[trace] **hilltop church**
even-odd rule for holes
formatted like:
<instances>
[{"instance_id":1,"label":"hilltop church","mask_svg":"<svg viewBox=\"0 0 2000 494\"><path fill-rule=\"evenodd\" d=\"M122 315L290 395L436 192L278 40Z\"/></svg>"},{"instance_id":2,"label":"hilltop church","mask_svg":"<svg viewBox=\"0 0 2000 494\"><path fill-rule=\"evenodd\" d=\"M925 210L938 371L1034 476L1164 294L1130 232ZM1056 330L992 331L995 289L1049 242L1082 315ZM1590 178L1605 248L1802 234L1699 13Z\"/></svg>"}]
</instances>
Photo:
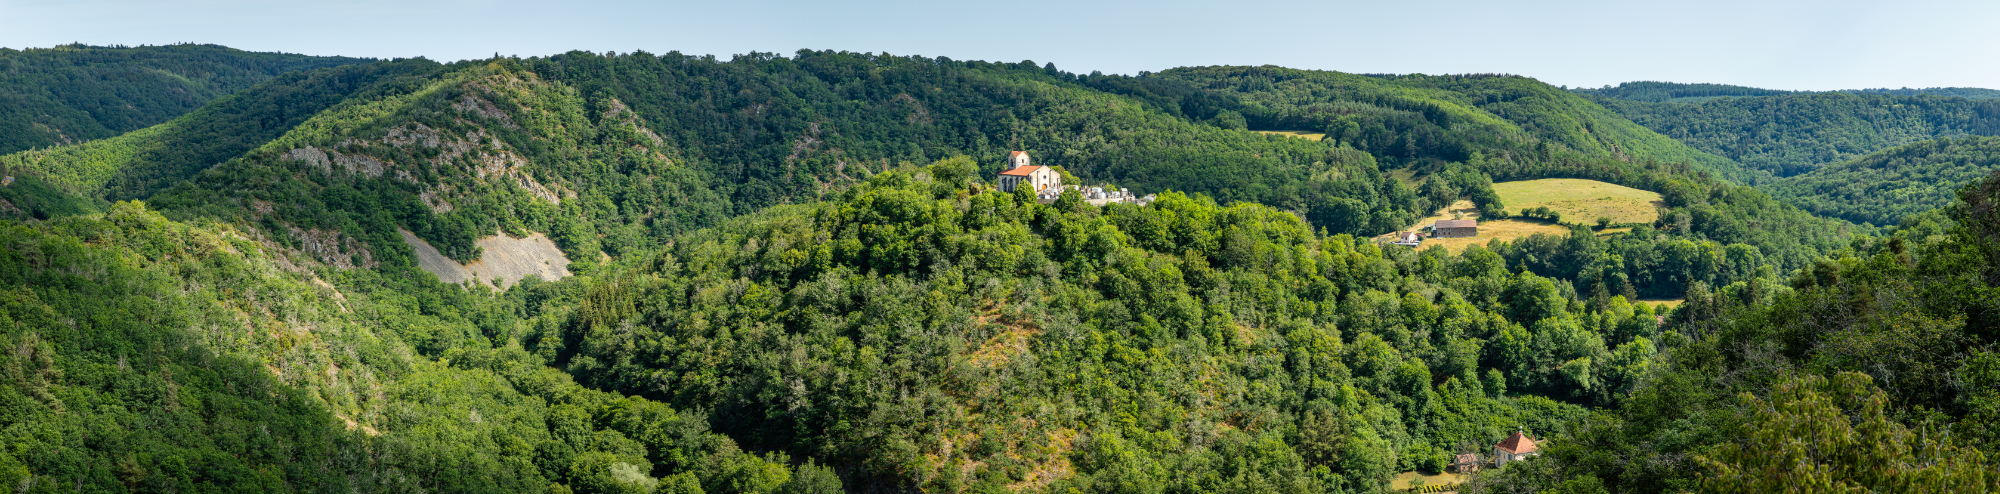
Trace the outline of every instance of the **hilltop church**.
<instances>
[{"instance_id":1,"label":"hilltop church","mask_svg":"<svg viewBox=\"0 0 2000 494\"><path fill-rule=\"evenodd\" d=\"M1024 151L1012 151L1008 157L1008 169L1000 173L998 180L998 188L1004 192L1012 192L1024 182L1029 186L1031 191L1038 193L1057 189L1061 184L1061 177L1053 168L1045 166L1032 166L1028 154Z\"/></svg>"}]
</instances>

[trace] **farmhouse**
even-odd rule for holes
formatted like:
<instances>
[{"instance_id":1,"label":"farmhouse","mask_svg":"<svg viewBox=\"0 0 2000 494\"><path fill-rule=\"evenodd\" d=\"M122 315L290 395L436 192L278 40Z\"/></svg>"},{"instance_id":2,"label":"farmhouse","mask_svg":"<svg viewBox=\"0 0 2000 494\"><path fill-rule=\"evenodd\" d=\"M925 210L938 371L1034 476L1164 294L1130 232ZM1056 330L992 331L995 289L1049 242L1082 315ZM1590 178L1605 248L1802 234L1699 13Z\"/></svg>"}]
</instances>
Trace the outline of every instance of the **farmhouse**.
<instances>
[{"instance_id":1,"label":"farmhouse","mask_svg":"<svg viewBox=\"0 0 2000 494\"><path fill-rule=\"evenodd\" d=\"M1478 235L1476 220L1439 220L1433 226L1435 236L1441 238L1474 237Z\"/></svg>"},{"instance_id":2,"label":"farmhouse","mask_svg":"<svg viewBox=\"0 0 2000 494\"><path fill-rule=\"evenodd\" d=\"M1506 462L1522 460L1539 454L1538 446L1534 440L1517 430L1503 441L1493 447L1493 455L1496 467L1503 466Z\"/></svg>"},{"instance_id":3,"label":"farmhouse","mask_svg":"<svg viewBox=\"0 0 2000 494\"><path fill-rule=\"evenodd\" d=\"M1399 232L1395 241L1391 242L1393 245L1397 245L1415 247L1421 245L1422 241L1422 236L1415 232Z\"/></svg>"},{"instance_id":4,"label":"farmhouse","mask_svg":"<svg viewBox=\"0 0 2000 494\"><path fill-rule=\"evenodd\" d=\"M1454 471L1461 474L1469 474L1476 473L1480 467L1480 461L1477 454L1473 453L1455 454L1452 464Z\"/></svg>"},{"instance_id":5,"label":"farmhouse","mask_svg":"<svg viewBox=\"0 0 2000 494\"><path fill-rule=\"evenodd\" d=\"M1004 192L1012 192L1018 187L1024 184L1030 187L1031 191L1040 192L1054 190L1061 186L1061 176L1050 167L1030 165L1030 156L1024 151L1012 151L1008 158L1008 169L1000 173L998 180L999 189Z\"/></svg>"}]
</instances>

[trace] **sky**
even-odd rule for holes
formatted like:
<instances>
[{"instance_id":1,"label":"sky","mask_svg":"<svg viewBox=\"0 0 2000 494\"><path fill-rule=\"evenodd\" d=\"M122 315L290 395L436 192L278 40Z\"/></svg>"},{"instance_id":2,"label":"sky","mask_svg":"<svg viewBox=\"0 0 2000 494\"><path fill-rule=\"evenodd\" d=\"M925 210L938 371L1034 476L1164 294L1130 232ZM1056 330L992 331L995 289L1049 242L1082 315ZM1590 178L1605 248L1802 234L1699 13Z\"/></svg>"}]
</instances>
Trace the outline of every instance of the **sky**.
<instances>
[{"instance_id":1,"label":"sky","mask_svg":"<svg viewBox=\"0 0 2000 494\"><path fill-rule=\"evenodd\" d=\"M443 62L503 55L544 56L572 50L704 54L725 58L754 51L789 54L801 49L830 49L971 60L1052 62L1065 71L1129 74L1198 65L1271 65L1360 73L1506 73L1530 76L1555 85L1593 87L1642 80L1719 83L1792 90L1921 87L2000 87L2000 30L1986 25L2000 17L2000 2L1909 0L1896 2L1808 1L1433 0L1200 2L1169 0L1123 2L1027 0L1014 2L741 0L726 2L583 0L540 2L513 0L377 0L304 2L227 0L0 0L0 47L20 49L80 42L95 45L214 43L247 50L386 58L420 56Z\"/></svg>"}]
</instances>

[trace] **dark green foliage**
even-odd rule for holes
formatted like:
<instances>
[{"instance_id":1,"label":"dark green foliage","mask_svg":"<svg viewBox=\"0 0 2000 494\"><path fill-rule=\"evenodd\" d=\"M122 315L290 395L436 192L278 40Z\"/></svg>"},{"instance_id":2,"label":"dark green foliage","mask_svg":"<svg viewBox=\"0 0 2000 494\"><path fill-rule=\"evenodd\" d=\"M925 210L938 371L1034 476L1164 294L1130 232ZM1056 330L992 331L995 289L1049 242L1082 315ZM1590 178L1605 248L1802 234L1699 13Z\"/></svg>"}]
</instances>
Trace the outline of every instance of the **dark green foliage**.
<instances>
[{"instance_id":1,"label":"dark green foliage","mask_svg":"<svg viewBox=\"0 0 2000 494\"><path fill-rule=\"evenodd\" d=\"M1762 189L1816 214L1881 225L1894 225L1905 217L1948 205L1954 198L1953 192L2000 167L2000 138L1970 137L1921 142L1878 152L1865 157L1763 185Z\"/></svg>"},{"instance_id":2,"label":"dark green foliage","mask_svg":"<svg viewBox=\"0 0 2000 494\"><path fill-rule=\"evenodd\" d=\"M11 185L0 185L0 219L24 220L29 219L47 219L55 217L97 212L99 208L95 201L67 193L37 176L29 174L15 175L4 164L0 164L0 175L11 178Z\"/></svg>"},{"instance_id":3,"label":"dark green foliage","mask_svg":"<svg viewBox=\"0 0 2000 494\"><path fill-rule=\"evenodd\" d=\"M177 45L138 47L100 47L79 45L27 50L0 49L0 154L110 137L162 123L203 106L210 101L289 72L373 61L369 59L247 52L214 45Z\"/></svg>"},{"instance_id":4,"label":"dark green foliage","mask_svg":"<svg viewBox=\"0 0 2000 494\"><path fill-rule=\"evenodd\" d=\"M312 116L350 98L379 98L410 90L409 83L443 67L427 60L416 59L343 66L286 74L224 98L166 123L120 136L76 145L17 153L0 158L0 162L16 169L34 169L76 194L113 200L142 198L195 175L209 167L241 155L280 136Z\"/></svg>"},{"instance_id":5,"label":"dark green foliage","mask_svg":"<svg viewBox=\"0 0 2000 494\"><path fill-rule=\"evenodd\" d=\"M1221 101L1241 100L1241 111L1252 129L1324 129L1328 138L1368 152L1389 167L1413 166L1430 171L1443 162L1464 162L1498 180L1566 177L1597 179L1652 191L1670 174L1692 174L1691 169L1728 177L1737 170L1728 160L1696 150L1635 125L1587 99L1523 76L1477 75L1370 77L1326 71L1307 71L1266 66L1179 68L1151 76L1222 94Z\"/></svg>"},{"instance_id":6,"label":"dark green foliage","mask_svg":"<svg viewBox=\"0 0 2000 494\"><path fill-rule=\"evenodd\" d=\"M1914 89L1905 87L1898 89L1881 88L1837 91L1842 92L1860 94L1880 94L1902 96L1916 96L1923 95L1957 97L1971 99L2000 99L2000 90L1981 88L1957 87L1937 87Z\"/></svg>"},{"instance_id":7,"label":"dark green foliage","mask_svg":"<svg viewBox=\"0 0 2000 494\"><path fill-rule=\"evenodd\" d=\"M1058 166L1087 180L1116 183L1142 193L1170 190L1207 194L1225 202L1250 201L1341 217L1343 223L1323 225L1338 233L1371 234L1403 226L1436 206L1422 203L1379 170L1369 154L1331 144L1261 135L1208 125L1221 110L1195 104L1151 105L1117 93L1118 84L1095 77L1081 78L1031 65L805 50L790 58L755 53L726 61L671 53L657 56L641 52L615 56L578 52L521 61L521 65L549 79L572 86L601 105L613 98L632 108L653 130L715 178L740 214L777 203L811 201L832 188L906 162L923 163L964 153L976 159L982 177L993 177L1007 151L1028 150L1038 165Z\"/></svg>"},{"instance_id":8,"label":"dark green foliage","mask_svg":"<svg viewBox=\"0 0 2000 494\"><path fill-rule=\"evenodd\" d=\"M2000 101L1936 96L1897 96L1877 94L1812 93L1752 98L1731 98L1691 103L1652 103L1601 98L1599 102L1647 128L1702 150L1730 158L1753 173L1745 183L1766 181L1774 177L1789 177L1893 147L1933 139L1971 135L2000 135Z\"/></svg>"},{"instance_id":9,"label":"dark green foliage","mask_svg":"<svg viewBox=\"0 0 2000 494\"><path fill-rule=\"evenodd\" d=\"M1692 99L1724 97L1772 96L1793 94L1793 91L1775 90L1720 84L1694 84L1651 81L1624 82L1615 87L1607 86L1600 88L1577 88L1574 92L1614 99L1647 102L1661 102Z\"/></svg>"}]
</instances>

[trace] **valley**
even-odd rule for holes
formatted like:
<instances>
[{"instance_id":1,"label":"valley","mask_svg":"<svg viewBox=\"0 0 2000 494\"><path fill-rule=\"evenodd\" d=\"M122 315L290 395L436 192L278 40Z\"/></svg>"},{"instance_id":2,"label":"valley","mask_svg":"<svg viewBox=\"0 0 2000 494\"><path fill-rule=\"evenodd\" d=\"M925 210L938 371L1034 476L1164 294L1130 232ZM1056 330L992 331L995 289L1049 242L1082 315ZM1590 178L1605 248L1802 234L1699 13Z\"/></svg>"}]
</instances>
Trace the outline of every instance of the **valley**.
<instances>
[{"instance_id":1,"label":"valley","mask_svg":"<svg viewBox=\"0 0 2000 494\"><path fill-rule=\"evenodd\" d=\"M1078 74L1039 64L815 50L734 56L579 52L447 62L258 54L204 46L0 51L11 66L118 72L209 63L215 77L165 89L151 77L98 80L147 111L117 120L31 122L61 130L0 152L0 485L24 492L836 493L841 492L1393 492L1450 482L1463 492L1739 492L1775 490L1810 478L1857 492L1964 492L2000 489L1986 452L2000 451L2000 175L1980 91L1813 93L1663 82L1574 91L1515 74L1371 75L1265 66L1182 67L1133 75ZM1476 220L1476 234L1399 247L1392 235L1449 220ZM1144 204L1034 191L1089 183L1151 195ZM1541 446L1501 459L1495 447L1518 434ZM47 80L9 74L0 88L44 88ZM1797 448L1843 451L1869 443L1869 455L1800 455ZM59 98L66 115L111 115Z\"/></svg>"}]
</instances>

